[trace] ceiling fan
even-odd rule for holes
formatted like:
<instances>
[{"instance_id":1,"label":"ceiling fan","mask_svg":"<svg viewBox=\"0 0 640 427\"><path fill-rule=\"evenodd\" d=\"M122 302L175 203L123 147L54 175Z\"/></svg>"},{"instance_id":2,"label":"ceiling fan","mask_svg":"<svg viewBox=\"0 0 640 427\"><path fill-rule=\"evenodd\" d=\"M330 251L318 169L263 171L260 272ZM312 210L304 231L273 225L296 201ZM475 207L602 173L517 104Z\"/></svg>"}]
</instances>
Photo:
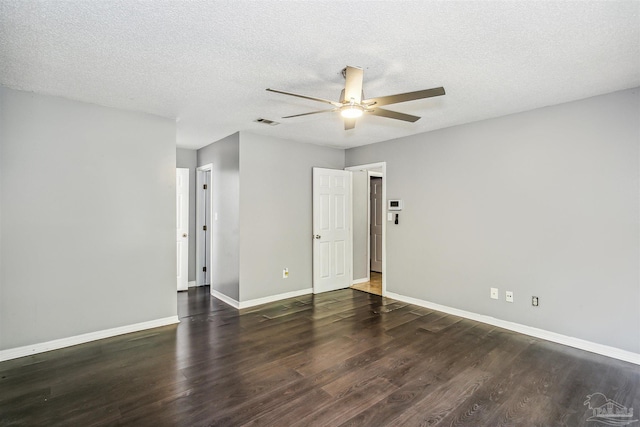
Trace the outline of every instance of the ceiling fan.
<instances>
[{"instance_id":1,"label":"ceiling fan","mask_svg":"<svg viewBox=\"0 0 640 427\"><path fill-rule=\"evenodd\" d=\"M345 130L353 129L356 123L356 119L365 113L388 118L410 122L416 122L420 117L380 108L381 106L444 95L446 91L441 87L380 97L364 99L363 87L363 68L348 66L342 70L342 74L346 81L338 102L266 88L267 91L308 99L333 105L332 109L292 115L283 117L288 118L331 112L340 112L344 119Z\"/></svg>"}]
</instances>

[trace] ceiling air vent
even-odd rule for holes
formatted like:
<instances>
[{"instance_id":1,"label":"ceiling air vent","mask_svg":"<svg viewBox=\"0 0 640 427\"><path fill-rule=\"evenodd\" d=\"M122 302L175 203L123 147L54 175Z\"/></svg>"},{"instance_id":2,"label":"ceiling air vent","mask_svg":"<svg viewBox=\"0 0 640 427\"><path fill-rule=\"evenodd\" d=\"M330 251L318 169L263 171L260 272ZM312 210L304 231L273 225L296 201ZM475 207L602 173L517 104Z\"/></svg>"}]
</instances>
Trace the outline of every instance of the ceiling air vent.
<instances>
[{"instance_id":1,"label":"ceiling air vent","mask_svg":"<svg viewBox=\"0 0 640 427\"><path fill-rule=\"evenodd\" d=\"M257 118L259 119L255 120L256 123L260 123L272 126L275 126L281 123L277 122L267 119L261 118Z\"/></svg>"}]
</instances>

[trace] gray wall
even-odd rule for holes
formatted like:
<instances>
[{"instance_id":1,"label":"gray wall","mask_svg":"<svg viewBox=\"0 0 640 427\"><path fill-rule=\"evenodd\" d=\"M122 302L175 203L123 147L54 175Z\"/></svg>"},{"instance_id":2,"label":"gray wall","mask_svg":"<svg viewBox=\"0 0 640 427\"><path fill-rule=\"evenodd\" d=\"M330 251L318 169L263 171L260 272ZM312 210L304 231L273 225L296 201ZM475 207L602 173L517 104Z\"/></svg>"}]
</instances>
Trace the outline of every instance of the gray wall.
<instances>
[{"instance_id":1,"label":"gray wall","mask_svg":"<svg viewBox=\"0 0 640 427\"><path fill-rule=\"evenodd\" d=\"M312 288L312 167L342 169L344 165L344 150L305 144L242 132L240 139L240 300L244 301L289 292ZM289 279L282 279L282 270L286 266L290 271Z\"/></svg>"},{"instance_id":2,"label":"gray wall","mask_svg":"<svg viewBox=\"0 0 640 427\"><path fill-rule=\"evenodd\" d=\"M197 157L197 150L178 148L176 151L176 168L189 168L189 238L188 261L188 281L196 281L196 209L196 179Z\"/></svg>"},{"instance_id":3,"label":"gray wall","mask_svg":"<svg viewBox=\"0 0 640 427\"><path fill-rule=\"evenodd\" d=\"M0 349L8 349L176 315L175 190L175 122L168 119L46 96L0 88L0 212L0 263Z\"/></svg>"},{"instance_id":4,"label":"gray wall","mask_svg":"<svg viewBox=\"0 0 640 427\"><path fill-rule=\"evenodd\" d=\"M354 171L352 174L352 192L353 238L352 249L353 247L353 256L352 260L353 266L353 280L366 279L370 265L367 248L368 244L369 228L369 222L368 201L370 197L370 187L368 173L367 171Z\"/></svg>"},{"instance_id":5,"label":"gray wall","mask_svg":"<svg viewBox=\"0 0 640 427\"><path fill-rule=\"evenodd\" d=\"M400 213L400 225L387 224L387 289L392 292L640 353L639 218L639 173L640 109L638 88L584 100L347 150L346 165L387 161L387 197L405 199L405 209ZM489 299L489 287L500 288L500 301ZM504 302L504 290L514 291L515 303ZM540 307L532 308L531 295L540 296Z\"/></svg>"},{"instance_id":6,"label":"gray wall","mask_svg":"<svg viewBox=\"0 0 640 427\"><path fill-rule=\"evenodd\" d=\"M213 262L211 276L211 288L237 301L239 300L239 161L239 134L236 133L198 150L197 155L198 166L203 166L211 163L213 167L212 172L212 197L213 213L218 212L218 221L213 221L211 235L213 247L212 252Z\"/></svg>"}]
</instances>

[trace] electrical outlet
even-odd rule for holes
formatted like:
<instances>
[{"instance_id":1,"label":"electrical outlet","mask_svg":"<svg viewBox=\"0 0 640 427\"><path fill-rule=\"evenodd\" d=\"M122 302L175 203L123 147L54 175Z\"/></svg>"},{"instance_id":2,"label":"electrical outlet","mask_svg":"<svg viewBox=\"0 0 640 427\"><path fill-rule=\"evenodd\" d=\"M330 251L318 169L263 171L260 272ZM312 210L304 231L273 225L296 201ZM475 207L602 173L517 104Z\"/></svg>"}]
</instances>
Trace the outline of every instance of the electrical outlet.
<instances>
[{"instance_id":1,"label":"electrical outlet","mask_svg":"<svg viewBox=\"0 0 640 427\"><path fill-rule=\"evenodd\" d=\"M532 296L532 306L537 307L539 306L539 298L536 296Z\"/></svg>"},{"instance_id":2,"label":"electrical outlet","mask_svg":"<svg viewBox=\"0 0 640 427\"><path fill-rule=\"evenodd\" d=\"M283 271L283 276L281 276L285 279L288 278L289 274L288 268L284 268Z\"/></svg>"},{"instance_id":3,"label":"electrical outlet","mask_svg":"<svg viewBox=\"0 0 640 427\"><path fill-rule=\"evenodd\" d=\"M509 302L513 303L513 292L511 291L506 291L505 294L505 298L507 302Z\"/></svg>"},{"instance_id":4,"label":"electrical outlet","mask_svg":"<svg viewBox=\"0 0 640 427\"><path fill-rule=\"evenodd\" d=\"M499 292L498 288L490 288L490 298L493 299L499 299Z\"/></svg>"}]
</instances>

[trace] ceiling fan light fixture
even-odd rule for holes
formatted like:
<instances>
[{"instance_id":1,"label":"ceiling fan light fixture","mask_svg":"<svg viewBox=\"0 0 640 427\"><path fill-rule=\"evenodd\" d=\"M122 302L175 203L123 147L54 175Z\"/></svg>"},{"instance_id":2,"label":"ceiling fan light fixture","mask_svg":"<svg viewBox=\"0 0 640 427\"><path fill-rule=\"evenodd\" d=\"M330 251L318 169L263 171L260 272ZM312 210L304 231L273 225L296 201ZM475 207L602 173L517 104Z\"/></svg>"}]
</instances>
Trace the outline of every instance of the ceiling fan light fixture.
<instances>
[{"instance_id":1,"label":"ceiling fan light fixture","mask_svg":"<svg viewBox=\"0 0 640 427\"><path fill-rule=\"evenodd\" d=\"M329 112L339 112L344 119L344 126L345 132L355 127L356 119L360 117L365 113L376 116L413 123L420 119L420 117L378 107L445 95L444 87L439 87L367 99L364 97L363 86L363 69L359 67L346 66L341 72L345 80L345 87L342 89L338 103L334 101L267 88L268 91L324 103L331 104L334 108L327 110L315 111L282 117L289 118Z\"/></svg>"},{"instance_id":2,"label":"ceiling fan light fixture","mask_svg":"<svg viewBox=\"0 0 640 427\"><path fill-rule=\"evenodd\" d=\"M363 108L357 105L348 105L341 110L341 113L342 117L347 118L357 118L362 116L363 114Z\"/></svg>"}]
</instances>

